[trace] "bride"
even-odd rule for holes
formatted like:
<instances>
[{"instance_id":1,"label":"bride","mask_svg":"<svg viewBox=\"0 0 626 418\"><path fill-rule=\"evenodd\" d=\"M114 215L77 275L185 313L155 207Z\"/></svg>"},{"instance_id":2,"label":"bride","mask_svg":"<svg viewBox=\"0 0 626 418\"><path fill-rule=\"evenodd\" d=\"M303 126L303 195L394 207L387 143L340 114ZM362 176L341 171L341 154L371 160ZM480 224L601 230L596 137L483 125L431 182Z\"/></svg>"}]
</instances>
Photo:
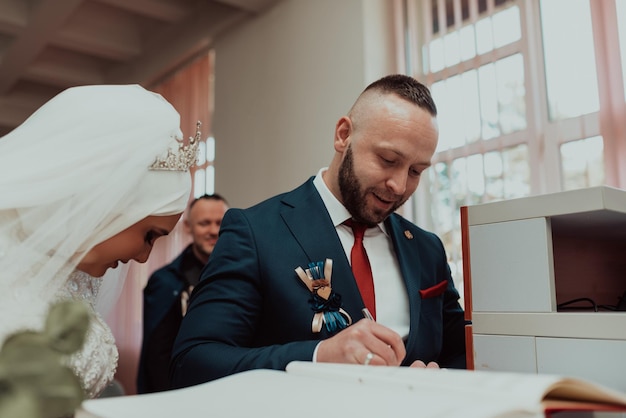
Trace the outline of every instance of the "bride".
<instances>
[{"instance_id":1,"label":"bride","mask_svg":"<svg viewBox=\"0 0 626 418\"><path fill-rule=\"evenodd\" d=\"M98 291L103 280L116 281L107 283L108 288L121 288L123 277L110 276L111 269L130 260L145 262L156 239L170 233L188 203L191 187L190 166L195 162L198 137L190 139L190 144L183 147L179 114L164 98L137 85L73 87L61 93L45 104L17 128L0 139L0 333L0 345L10 333L25 329L41 329L49 307L54 302L69 298L87 301L94 316L83 349L70 358L71 367L81 380L88 397L96 397L113 378L117 365L118 353L110 330L95 308L102 303L112 306L116 300L98 301Z\"/></svg>"}]
</instances>

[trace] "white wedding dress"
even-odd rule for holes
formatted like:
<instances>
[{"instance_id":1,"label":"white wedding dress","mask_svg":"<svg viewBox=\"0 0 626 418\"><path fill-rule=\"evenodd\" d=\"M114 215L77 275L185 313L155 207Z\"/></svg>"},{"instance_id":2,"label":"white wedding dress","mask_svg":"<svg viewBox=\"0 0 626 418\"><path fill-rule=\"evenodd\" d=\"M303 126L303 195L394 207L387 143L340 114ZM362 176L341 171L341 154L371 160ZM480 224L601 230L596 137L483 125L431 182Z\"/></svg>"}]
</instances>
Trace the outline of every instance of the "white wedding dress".
<instances>
[{"instance_id":1,"label":"white wedding dress","mask_svg":"<svg viewBox=\"0 0 626 418\"><path fill-rule=\"evenodd\" d=\"M114 338L110 329L95 308L96 298L102 279L93 277L79 271L74 271L68 279L66 288L61 290L60 298L71 298L85 301L90 307L92 311L92 319L90 328L83 346L82 350L72 355L70 359L70 365L76 374L82 381L83 387L90 398L96 397L113 379L118 363L118 353Z\"/></svg>"},{"instance_id":2,"label":"white wedding dress","mask_svg":"<svg viewBox=\"0 0 626 418\"><path fill-rule=\"evenodd\" d=\"M113 379L118 363L118 353L111 330L95 308L96 298L102 279L93 277L79 271L74 271L65 282L63 287L57 291L56 296L50 295L36 296L41 294L33 291L27 287L20 289L5 290L0 303L0 317L13 319L9 321L0 321L0 344L10 334L25 330L41 331L44 327L49 306L59 300L70 299L84 301L90 309L92 317L90 323L90 327L81 350L71 355L69 359L69 365L81 381L87 396L93 398L100 394Z\"/></svg>"}]
</instances>

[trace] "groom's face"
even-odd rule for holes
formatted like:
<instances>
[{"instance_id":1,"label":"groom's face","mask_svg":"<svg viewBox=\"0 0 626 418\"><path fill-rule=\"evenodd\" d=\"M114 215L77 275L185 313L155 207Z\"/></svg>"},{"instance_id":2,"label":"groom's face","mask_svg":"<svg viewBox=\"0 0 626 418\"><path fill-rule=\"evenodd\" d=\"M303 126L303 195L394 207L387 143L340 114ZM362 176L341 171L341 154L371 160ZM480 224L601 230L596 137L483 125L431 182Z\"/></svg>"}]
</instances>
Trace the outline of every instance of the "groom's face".
<instances>
[{"instance_id":1,"label":"groom's face","mask_svg":"<svg viewBox=\"0 0 626 418\"><path fill-rule=\"evenodd\" d=\"M435 117L415 104L393 94L386 94L379 100L374 100L365 107L358 121L344 118L344 128L342 132L349 132L343 143L345 147L338 174L338 181L342 202L356 220L372 225L380 223L401 206L415 191L419 183L421 173L429 166L437 144L438 132Z\"/></svg>"}]
</instances>

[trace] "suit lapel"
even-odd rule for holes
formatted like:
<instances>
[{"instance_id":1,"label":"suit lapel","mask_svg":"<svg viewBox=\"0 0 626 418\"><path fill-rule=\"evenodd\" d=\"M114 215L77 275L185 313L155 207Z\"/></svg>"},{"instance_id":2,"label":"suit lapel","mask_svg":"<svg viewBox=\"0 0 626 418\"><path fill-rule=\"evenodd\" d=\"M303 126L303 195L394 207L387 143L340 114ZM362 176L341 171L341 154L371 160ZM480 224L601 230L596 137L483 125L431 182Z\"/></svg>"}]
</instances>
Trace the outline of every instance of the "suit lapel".
<instances>
[{"instance_id":1,"label":"suit lapel","mask_svg":"<svg viewBox=\"0 0 626 418\"><path fill-rule=\"evenodd\" d=\"M281 215L285 223L295 239L308 257L308 262L323 261L328 258L333 259L333 266L331 280L331 287L337 294L341 295L343 308L347 311L355 322L362 318L361 310L364 306L350 266L329 214L322 200L314 186L311 178L304 185L285 195ZM301 265L303 269L308 265Z\"/></svg>"},{"instance_id":2,"label":"suit lapel","mask_svg":"<svg viewBox=\"0 0 626 418\"><path fill-rule=\"evenodd\" d=\"M361 310L364 306L349 263L330 217L322 200L314 186L311 178L306 183L284 196L282 203L281 216L296 241L308 258L307 262L322 261L329 257L333 260L332 287L342 298L344 308L355 322L363 318ZM385 222L394 247L409 299L411 329L406 344L408 353L417 342L416 326L420 319L421 300L419 293L422 272L421 263L417 242L402 224L398 215L393 214ZM303 269L308 265L301 265Z\"/></svg>"},{"instance_id":3,"label":"suit lapel","mask_svg":"<svg viewBox=\"0 0 626 418\"><path fill-rule=\"evenodd\" d=\"M398 215L391 215L386 222L387 227L397 256L400 269L406 288L409 300L410 316L410 332L406 343L407 353L412 351L412 347L417 343L417 334L415 331L420 319L421 299L419 293L422 272L420 256L417 243L408 229L404 228Z\"/></svg>"}]
</instances>

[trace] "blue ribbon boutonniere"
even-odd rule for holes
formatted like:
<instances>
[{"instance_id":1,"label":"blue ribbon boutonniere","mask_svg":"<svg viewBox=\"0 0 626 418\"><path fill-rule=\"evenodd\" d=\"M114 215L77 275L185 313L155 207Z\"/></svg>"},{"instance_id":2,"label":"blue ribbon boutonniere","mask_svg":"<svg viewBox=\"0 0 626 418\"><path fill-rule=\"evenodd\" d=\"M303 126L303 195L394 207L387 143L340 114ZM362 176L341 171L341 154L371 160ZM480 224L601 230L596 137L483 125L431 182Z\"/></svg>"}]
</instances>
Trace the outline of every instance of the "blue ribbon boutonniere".
<instances>
[{"instance_id":1,"label":"blue ribbon boutonniere","mask_svg":"<svg viewBox=\"0 0 626 418\"><path fill-rule=\"evenodd\" d=\"M311 308L315 312L312 323L312 331L316 333L320 332L323 323L329 332L333 333L349 326L353 322L350 316L341 306L341 295L333 291L331 287L332 263L332 259L326 259L325 262L310 262L306 270L298 266L294 271L311 292L312 297L309 301Z\"/></svg>"}]
</instances>

